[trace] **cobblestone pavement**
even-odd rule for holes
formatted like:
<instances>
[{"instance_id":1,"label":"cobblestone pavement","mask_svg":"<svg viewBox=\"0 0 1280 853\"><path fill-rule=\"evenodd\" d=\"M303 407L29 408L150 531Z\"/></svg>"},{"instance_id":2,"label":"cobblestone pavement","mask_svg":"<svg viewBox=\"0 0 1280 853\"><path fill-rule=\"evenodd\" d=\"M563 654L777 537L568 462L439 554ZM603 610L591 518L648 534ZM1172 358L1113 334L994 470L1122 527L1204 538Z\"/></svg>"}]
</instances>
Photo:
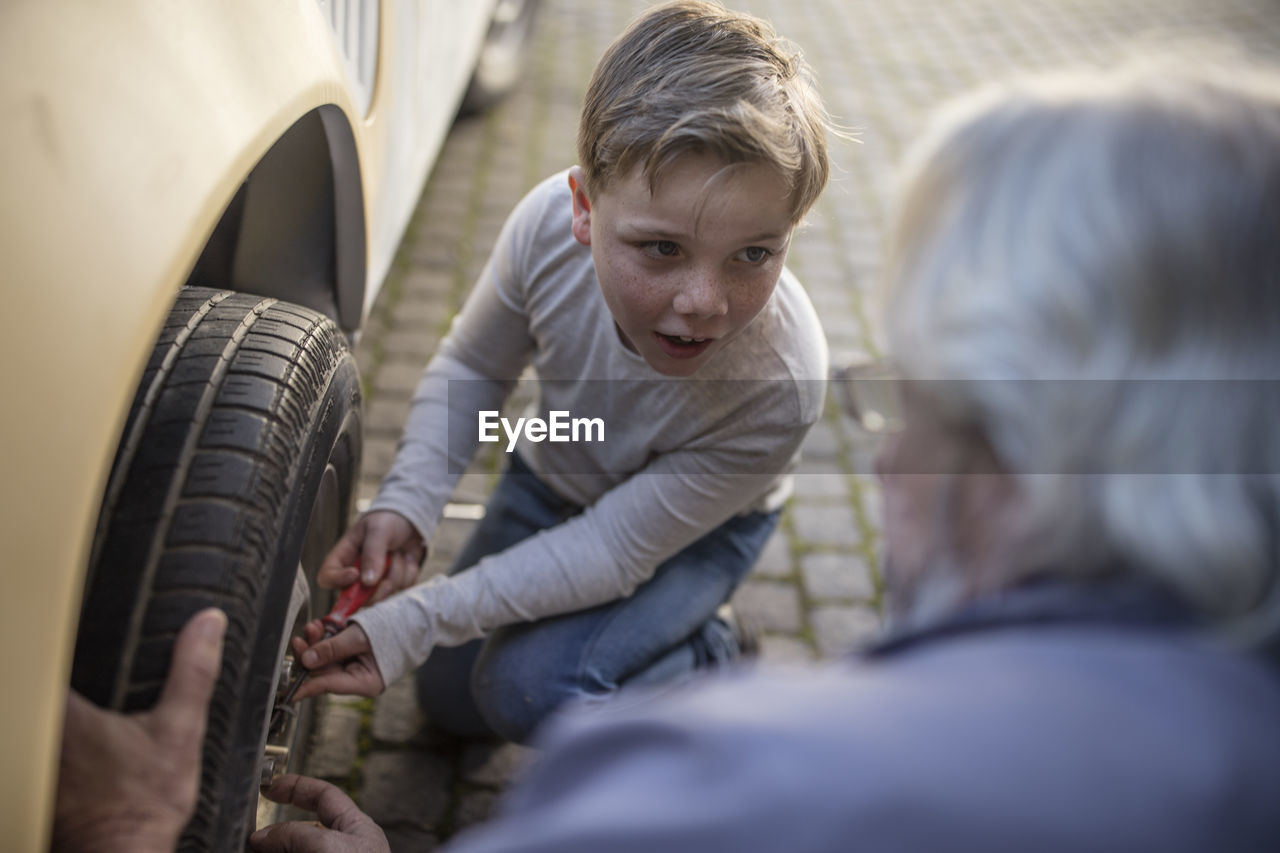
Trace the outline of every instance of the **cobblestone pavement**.
<instances>
[{"instance_id":1,"label":"cobblestone pavement","mask_svg":"<svg viewBox=\"0 0 1280 853\"><path fill-rule=\"evenodd\" d=\"M1219 48L1275 61L1280 39L1280 5L1268 0L738 0L732 5L765 16L802 47L816 70L831 112L857 133L858 143L836 142L834 181L795 241L788 263L806 285L821 314L835 363L861 359L881 351L868 294L876 277L885 213L893 194L895 161L932 107L949 96L996 76L1071 63L1103 63L1154 47L1194 62ZM417 377L477 274L508 210L538 179L572 163L577 111L593 62L626 22L648 4L642 0L545 0L527 73L514 95L485 117L460 120L452 131L358 350L367 389L367 437L361 493L370 498L390 463ZM795 496L756 570L734 599L763 629L763 660L804 661L832 658L878 629L881 582L876 572L878 493L869 469L873 446L832 406L806 442ZM324 699L322 729L308 771L343 784L387 830L394 850L421 852L488 814L498 792L528 754L521 747L447 741L425 729L406 679L375 700ZM459 486L458 501L483 501L501 461L495 453L479 457ZM468 522L454 519L442 524L427 572L440 571L467 531Z\"/></svg>"}]
</instances>

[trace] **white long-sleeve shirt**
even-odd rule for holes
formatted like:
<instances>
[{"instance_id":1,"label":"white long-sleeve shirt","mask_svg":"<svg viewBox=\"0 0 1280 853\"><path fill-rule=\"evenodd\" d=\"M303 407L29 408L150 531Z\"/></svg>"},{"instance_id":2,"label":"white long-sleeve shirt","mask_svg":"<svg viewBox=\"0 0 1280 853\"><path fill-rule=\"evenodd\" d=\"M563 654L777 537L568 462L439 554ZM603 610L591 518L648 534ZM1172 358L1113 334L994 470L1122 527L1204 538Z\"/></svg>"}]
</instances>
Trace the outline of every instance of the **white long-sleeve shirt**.
<instances>
[{"instance_id":1,"label":"white long-sleeve shirt","mask_svg":"<svg viewBox=\"0 0 1280 853\"><path fill-rule=\"evenodd\" d=\"M826 342L815 311L796 278L785 269L771 299L755 320L690 378L665 378L623 344L599 288L589 249L571 236L571 199L565 172L536 186L513 211L478 282L419 383L395 462L370 509L400 512L428 541L454 486L479 445L481 411L498 411L528 364L539 379L535 414L548 421L555 410L603 423L604 441L520 442L518 451L536 474L559 495L585 508L582 512L453 577L438 576L360 613L356 620L369 636L377 664L387 684L425 660L434 645L457 645L504 625L571 612L628 596L659 564L736 514L778 507L791 489L789 474L804 436L821 414L827 368Z\"/></svg>"}]
</instances>

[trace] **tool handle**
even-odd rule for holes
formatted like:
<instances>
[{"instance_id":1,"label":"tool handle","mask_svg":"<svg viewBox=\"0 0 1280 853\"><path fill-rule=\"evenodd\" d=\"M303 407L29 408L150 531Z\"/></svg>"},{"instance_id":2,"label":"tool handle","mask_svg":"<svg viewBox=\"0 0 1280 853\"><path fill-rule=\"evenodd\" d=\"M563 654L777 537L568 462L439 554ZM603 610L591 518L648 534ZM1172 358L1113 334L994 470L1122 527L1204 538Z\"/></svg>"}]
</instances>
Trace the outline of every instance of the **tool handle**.
<instances>
[{"instance_id":1,"label":"tool handle","mask_svg":"<svg viewBox=\"0 0 1280 853\"><path fill-rule=\"evenodd\" d=\"M337 633L345 628L349 619L360 607L364 605L376 587L372 586L367 587L358 581L343 590L333 608L322 620L327 634L330 631Z\"/></svg>"},{"instance_id":2,"label":"tool handle","mask_svg":"<svg viewBox=\"0 0 1280 853\"><path fill-rule=\"evenodd\" d=\"M375 590L377 585L367 586L358 580L342 591L332 609L326 616L322 617L326 635L338 633L345 628L349 619L364 605ZM390 566L391 558L388 554L386 566ZM359 568L360 560L357 556L355 566Z\"/></svg>"}]
</instances>

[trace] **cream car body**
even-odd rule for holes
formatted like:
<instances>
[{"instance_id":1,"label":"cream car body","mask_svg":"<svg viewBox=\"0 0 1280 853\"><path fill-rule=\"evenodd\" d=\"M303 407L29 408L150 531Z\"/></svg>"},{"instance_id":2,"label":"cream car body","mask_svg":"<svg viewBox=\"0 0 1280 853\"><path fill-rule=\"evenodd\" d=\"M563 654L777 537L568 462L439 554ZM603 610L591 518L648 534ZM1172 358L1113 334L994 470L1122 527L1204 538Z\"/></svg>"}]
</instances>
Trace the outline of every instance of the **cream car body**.
<instances>
[{"instance_id":1,"label":"cream car body","mask_svg":"<svg viewBox=\"0 0 1280 853\"><path fill-rule=\"evenodd\" d=\"M0 252L10 329L0 340L5 496L0 522L5 553L5 613L0 625L7 679L0 729L0 825L7 851L42 851L47 845L63 705L86 565L104 484L138 378L177 289L187 280L213 230L257 164L287 138L291 147L272 169L279 173L298 149L313 151L301 162L331 170L309 200L280 195L253 215L287 226L318 205L331 228L319 238L334 262L285 293L269 274L298 261L265 242L237 256L233 278L240 288L314 303L354 333L372 302L476 62L495 3L445 0L203 0L199 2L11 0L0 7L0 101L5 115L0 125Z\"/></svg>"}]
</instances>

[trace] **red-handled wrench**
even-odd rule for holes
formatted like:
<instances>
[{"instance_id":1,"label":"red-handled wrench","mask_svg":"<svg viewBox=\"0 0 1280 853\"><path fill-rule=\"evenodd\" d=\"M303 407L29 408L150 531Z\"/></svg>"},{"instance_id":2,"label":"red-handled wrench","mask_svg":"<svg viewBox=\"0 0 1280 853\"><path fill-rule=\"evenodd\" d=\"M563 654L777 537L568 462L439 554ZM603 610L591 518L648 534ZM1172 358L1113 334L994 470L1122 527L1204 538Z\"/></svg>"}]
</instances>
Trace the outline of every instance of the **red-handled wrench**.
<instances>
[{"instance_id":1,"label":"red-handled wrench","mask_svg":"<svg viewBox=\"0 0 1280 853\"><path fill-rule=\"evenodd\" d=\"M358 580L342 591L330 612L321 619L324 628L321 641L336 635L346 627L349 620L367 601L378 585L366 586ZM277 705L288 705L298 690L310 674L310 670L302 668L300 660L295 663L301 669ZM358 556L354 564L356 568L360 568L360 560ZM391 556L387 555L386 566L390 568Z\"/></svg>"},{"instance_id":2,"label":"red-handled wrench","mask_svg":"<svg viewBox=\"0 0 1280 853\"><path fill-rule=\"evenodd\" d=\"M356 581L342 591L330 612L321 619L324 629L323 640L335 635L346 627L349 619L365 604L376 588L376 584L372 586L365 586L361 581ZM357 558L357 569L359 561Z\"/></svg>"}]
</instances>

